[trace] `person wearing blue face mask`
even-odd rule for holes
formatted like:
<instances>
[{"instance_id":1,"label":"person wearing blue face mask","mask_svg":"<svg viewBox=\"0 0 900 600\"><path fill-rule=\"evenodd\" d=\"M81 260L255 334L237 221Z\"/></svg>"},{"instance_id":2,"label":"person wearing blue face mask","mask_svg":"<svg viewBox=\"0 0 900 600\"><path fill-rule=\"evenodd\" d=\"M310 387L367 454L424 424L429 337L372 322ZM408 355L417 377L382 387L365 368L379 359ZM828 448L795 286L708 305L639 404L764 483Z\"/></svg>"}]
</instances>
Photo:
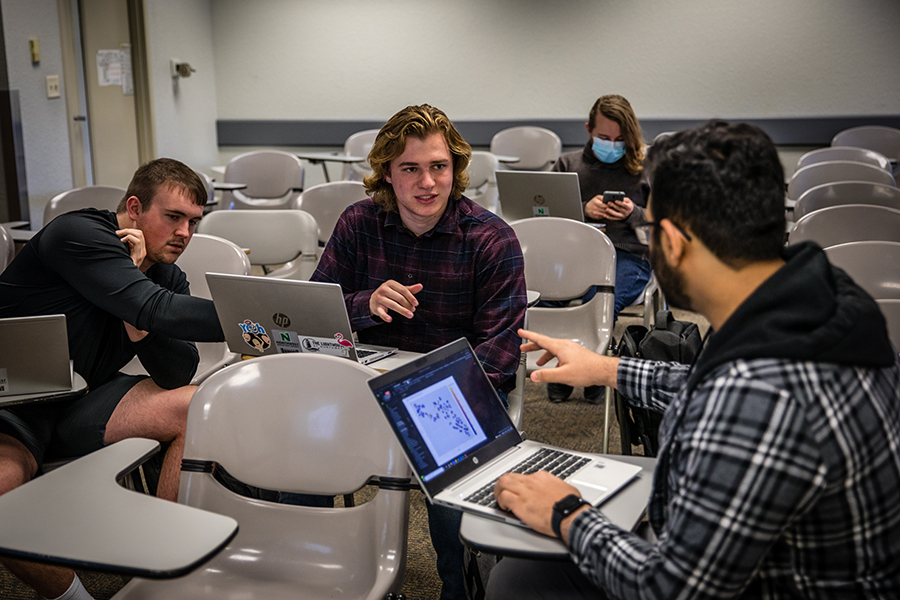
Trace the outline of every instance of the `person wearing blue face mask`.
<instances>
[{"instance_id":1,"label":"person wearing blue face mask","mask_svg":"<svg viewBox=\"0 0 900 600\"><path fill-rule=\"evenodd\" d=\"M553 167L553 171L578 173L582 201L586 222L605 223L605 232L615 246L617 255L614 318L641 295L651 275L646 246L637 239L634 226L645 221L645 209L650 189L643 168L645 149L641 127L628 100L619 95L604 95L594 103L585 126L590 138L581 150L562 154ZM570 386L551 383L548 387L549 400L556 402L567 400L573 390ZM597 402L602 394L602 387L587 387L584 392L585 400ZM625 199L605 202L602 194L610 191L625 192ZM596 293L593 287L584 297L585 302Z\"/></svg>"}]
</instances>

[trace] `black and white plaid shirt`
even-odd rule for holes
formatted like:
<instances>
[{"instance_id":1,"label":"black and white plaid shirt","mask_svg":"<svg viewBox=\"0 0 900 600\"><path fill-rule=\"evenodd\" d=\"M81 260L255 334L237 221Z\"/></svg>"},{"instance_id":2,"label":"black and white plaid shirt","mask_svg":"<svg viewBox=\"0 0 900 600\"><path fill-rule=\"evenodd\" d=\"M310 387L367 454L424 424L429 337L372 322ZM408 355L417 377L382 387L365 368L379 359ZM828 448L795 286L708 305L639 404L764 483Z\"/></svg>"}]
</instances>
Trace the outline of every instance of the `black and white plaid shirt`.
<instances>
[{"instance_id":1,"label":"black and white plaid shirt","mask_svg":"<svg viewBox=\"0 0 900 600\"><path fill-rule=\"evenodd\" d=\"M570 552L579 569L614 598L656 599L717 598L900 598L900 370L898 363L886 370L777 359L734 360L710 371L689 395L684 392L688 366L622 358L618 372L618 388L628 398L641 398L644 407L668 408L660 431L662 444L648 516L660 539L656 546L614 526L595 509L577 516L570 532Z\"/></svg>"}]
</instances>

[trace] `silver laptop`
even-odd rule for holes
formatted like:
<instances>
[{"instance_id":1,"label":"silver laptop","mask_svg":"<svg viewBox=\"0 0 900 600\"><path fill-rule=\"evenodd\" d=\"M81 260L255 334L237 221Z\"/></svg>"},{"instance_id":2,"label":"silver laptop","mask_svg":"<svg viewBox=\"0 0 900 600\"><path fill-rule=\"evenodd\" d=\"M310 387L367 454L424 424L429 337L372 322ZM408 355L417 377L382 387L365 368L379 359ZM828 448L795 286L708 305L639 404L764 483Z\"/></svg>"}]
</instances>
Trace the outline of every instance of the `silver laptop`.
<instances>
[{"instance_id":1,"label":"silver laptop","mask_svg":"<svg viewBox=\"0 0 900 600\"><path fill-rule=\"evenodd\" d=\"M31 394L71 390L72 386L72 368L69 355L65 314L0 319L0 396Z\"/></svg>"},{"instance_id":2,"label":"silver laptop","mask_svg":"<svg viewBox=\"0 0 900 600\"><path fill-rule=\"evenodd\" d=\"M254 356L304 352L341 356L364 364L368 364L395 353L397 348L355 344L340 285L336 284L250 276L206 273L207 283L229 348L232 352Z\"/></svg>"},{"instance_id":3,"label":"silver laptop","mask_svg":"<svg viewBox=\"0 0 900 600\"><path fill-rule=\"evenodd\" d=\"M497 170L496 175L501 208L504 218L509 222L525 218L547 216L566 218L584 222L584 217L578 177L577 173L565 172L542 172Z\"/></svg>"},{"instance_id":4,"label":"silver laptop","mask_svg":"<svg viewBox=\"0 0 900 600\"><path fill-rule=\"evenodd\" d=\"M547 470L554 472L578 489L584 499L596 506L613 495L641 471L640 467L594 455L561 449L531 441L524 441L506 412L467 340L460 339L393 370L369 380L368 385L394 432L422 489L432 502L513 524L524 525L517 517L496 507L493 492L494 484L499 476L509 471L524 472Z\"/></svg>"}]
</instances>

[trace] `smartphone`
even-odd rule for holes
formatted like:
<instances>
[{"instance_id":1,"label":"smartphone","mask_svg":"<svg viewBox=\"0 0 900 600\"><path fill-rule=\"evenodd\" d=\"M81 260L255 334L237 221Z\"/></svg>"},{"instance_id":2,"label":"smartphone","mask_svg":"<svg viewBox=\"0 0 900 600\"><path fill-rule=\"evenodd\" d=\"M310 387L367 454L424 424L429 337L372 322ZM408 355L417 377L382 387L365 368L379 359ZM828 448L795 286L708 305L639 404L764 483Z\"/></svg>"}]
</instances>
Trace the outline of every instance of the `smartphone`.
<instances>
[{"instance_id":1,"label":"smartphone","mask_svg":"<svg viewBox=\"0 0 900 600\"><path fill-rule=\"evenodd\" d=\"M625 196L625 192L621 191L604 191L603 194L603 203L609 203L615 201L620 201L624 200Z\"/></svg>"}]
</instances>

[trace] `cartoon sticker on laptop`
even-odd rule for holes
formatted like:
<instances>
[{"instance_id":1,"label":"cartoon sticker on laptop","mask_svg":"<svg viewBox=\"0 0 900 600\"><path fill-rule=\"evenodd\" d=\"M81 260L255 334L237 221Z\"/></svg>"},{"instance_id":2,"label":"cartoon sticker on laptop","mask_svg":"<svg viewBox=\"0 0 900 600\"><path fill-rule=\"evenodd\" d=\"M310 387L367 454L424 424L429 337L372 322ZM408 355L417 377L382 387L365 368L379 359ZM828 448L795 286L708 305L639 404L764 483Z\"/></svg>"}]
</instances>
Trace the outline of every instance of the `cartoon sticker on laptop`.
<instances>
[{"instance_id":1,"label":"cartoon sticker on laptop","mask_svg":"<svg viewBox=\"0 0 900 600\"><path fill-rule=\"evenodd\" d=\"M238 325L242 331L244 341L252 348L261 352L269 348L271 344L270 338L264 327L258 323L254 323L250 320L246 320Z\"/></svg>"},{"instance_id":2,"label":"cartoon sticker on laptop","mask_svg":"<svg viewBox=\"0 0 900 600\"><path fill-rule=\"evenodd\" d=\"M327 354L346 358L350 356L350 350L353 346L352 342L344 338L341 333L336 333L332 339L320 337L306 336L299 337L298 342L298 349L292 351ZM281 344L275 343L280 352L287 351L281 349Z\"/></svg>"}]
</instances>

